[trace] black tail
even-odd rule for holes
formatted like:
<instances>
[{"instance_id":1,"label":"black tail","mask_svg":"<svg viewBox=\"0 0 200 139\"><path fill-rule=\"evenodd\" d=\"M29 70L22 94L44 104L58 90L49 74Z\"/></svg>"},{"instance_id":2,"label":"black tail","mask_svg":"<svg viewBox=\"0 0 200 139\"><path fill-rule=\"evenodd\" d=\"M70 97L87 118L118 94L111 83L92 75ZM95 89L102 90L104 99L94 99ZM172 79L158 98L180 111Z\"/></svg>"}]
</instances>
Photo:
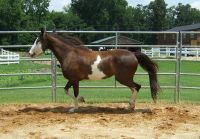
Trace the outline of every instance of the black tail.
<instances>
[{"instance_id":1,"label":"black tail","mask_svg":"<svg viewBox=\"0 0 200 139\"><path fill-rule=\"evenodd\" d=\"M160 87L157 80L157 72L158 68L157 64L153 61L146 55L140 52L134 52L135 55L138 60L139 63L142 68L148 72L149 76L150 85L151 91L151 95L155 103L156 103L157 98L157 94L160 88Z\"/></svg>"}]
</instances>

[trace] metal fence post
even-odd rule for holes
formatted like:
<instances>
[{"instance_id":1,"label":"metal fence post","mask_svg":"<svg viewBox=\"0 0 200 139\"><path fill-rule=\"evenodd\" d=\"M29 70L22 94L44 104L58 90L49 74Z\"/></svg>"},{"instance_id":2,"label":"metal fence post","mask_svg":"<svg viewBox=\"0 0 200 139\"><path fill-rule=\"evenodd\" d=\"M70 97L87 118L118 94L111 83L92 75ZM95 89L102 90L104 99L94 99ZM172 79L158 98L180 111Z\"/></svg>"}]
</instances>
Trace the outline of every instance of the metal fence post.
<instances>
[{"instance_id":1,"label":"metal fence post","mask_svg":"<svg viewBox=\"0 0 200 139\"><path fill-rule=\"evenodd\" d=\"M179 32L177 35L176 33L176 41L175 54L176 59L175 68L175 74L176 72L175 77L175 83L174 96L174 103L177 103L177 87L178 83L176 82L178 82L177 78L177 74L178 70L177 71L178 67L178 55L179 51L178 53L179 39L179 34L180 36Z\"/></svg>"},{"instance_id":2,"label":"metal fence post","mask_svg":"<svg viewBox=\"0 0 200 139\"><path fill-rule=\"evenodd\" d=\"M182 49L182 35L179 30L179 33L177 35L177 40L176 55L176 78L175 76L176 80L176 87L174 97L175 104L176 103L178 102L179 104L180 96L180 65L181 61Z\"/></svg>"},{"instance_id":3,"label":"metal fence post","mask_svg":"<svg viewBox=\"0 0 200 139\"><path fill-rule=\"evenodd\" d=\"M180 80L181 76L180 78L181 72L181 65L182 51L182 34L183 33L179 32L180 33L180 37L179 50L180 48L179 55L179 81L178 79L179 83L179 88L177 94L178 92L177 96L178 104L180 101L180 92L181 94L180 87L181 89L180 84Z\"/></svg>"},{"instance_id":4,"label":"metal fence post","mask_svg":"<svg viewBox=\"0 0 200 139\"><path fill-rule=\"evenodd\" d=\"M116 31L115 36L115 49L117 49L118 43L118 33ZM115 77L115 89L117 86L117 82Z\"/></svg>"},{"instance_id":5,"label":"metal fence post","mask_svg":"<svg viewBox=\"0 0 200 139\"><path fill-rule=\"evenodd\" d=\"M52 102L56 102L56 96L57 98L56 91L56 82L57 78L56 75L57 77L56 70L56 65L57 61L53 53L51 53L51 75L52 81L51 79L52 91Z\"/></svg>"}]
</instances>

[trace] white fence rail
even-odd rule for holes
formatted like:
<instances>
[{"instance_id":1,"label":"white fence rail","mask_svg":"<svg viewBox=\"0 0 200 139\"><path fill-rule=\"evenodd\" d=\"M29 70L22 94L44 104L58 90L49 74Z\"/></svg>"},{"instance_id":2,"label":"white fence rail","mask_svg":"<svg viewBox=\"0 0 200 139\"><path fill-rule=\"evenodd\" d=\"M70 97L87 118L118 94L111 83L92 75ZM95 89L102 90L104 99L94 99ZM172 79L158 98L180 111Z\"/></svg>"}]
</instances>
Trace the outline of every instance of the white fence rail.
<instances>
[{"instance_id":1,"label":"white fence rail","mask_svg":"<svg viewBox=\"0 0 200 139\"><path fill-rule=\"evenodd\" d=\"M12 52L2 49L0 51L0 64L19 64L20 57L19 54Z\"/></svg>"},{"instance_id":2,"label":"white fence rail","mask_svg":"<svg viewBox=\"0 0 200 139\"><path fill-rule=\"evenodd\" d=\"M164 57L162 58L171 57L176 57L176 48L153 48L149 49L142 49L141 51L147 55L151 57L157 57L159 58ZM181 53L183 57L193 57L197 59L200 58L200 48L182 48L182 52Z\"/></svg>"}]
</instances>

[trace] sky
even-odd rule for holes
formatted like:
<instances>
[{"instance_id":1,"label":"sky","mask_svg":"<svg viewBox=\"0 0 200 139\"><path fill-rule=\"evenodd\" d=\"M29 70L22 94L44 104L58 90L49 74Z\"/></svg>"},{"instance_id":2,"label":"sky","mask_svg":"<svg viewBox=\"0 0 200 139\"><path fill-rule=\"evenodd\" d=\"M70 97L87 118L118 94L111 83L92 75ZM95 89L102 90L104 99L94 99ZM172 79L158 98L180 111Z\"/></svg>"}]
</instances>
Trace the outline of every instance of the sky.
<instances>
[{"instance_id":1,"label":"sky","mask_svg":"<svg viewBox=\"0 0 200 139\"><path fill-rule=\"evenodd\" d=\"M185 4L189 4L194 8L200 9L200 0L165 0L165 3L170 7L174 5L178 5L176 4L181 3L185 5ZM64 6L65 6L71 3L71 0L51 0L49 10L51 11L53 10L58 11L62 11ZM147 5L151 2L149 1L154 1L152 0L127 0L128 4L132 6L135 6L139 4L146 5Z\"/></svg>"}]
</instances>

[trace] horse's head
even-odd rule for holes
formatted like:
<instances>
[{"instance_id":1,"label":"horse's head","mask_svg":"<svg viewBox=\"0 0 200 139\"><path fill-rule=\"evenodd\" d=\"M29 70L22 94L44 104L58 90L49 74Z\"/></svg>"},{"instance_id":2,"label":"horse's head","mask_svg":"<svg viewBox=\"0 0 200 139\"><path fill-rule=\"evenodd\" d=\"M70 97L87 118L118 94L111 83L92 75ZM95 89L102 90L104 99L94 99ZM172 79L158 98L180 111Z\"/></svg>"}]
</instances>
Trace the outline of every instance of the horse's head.
<instances>
[{"instance_id":1,"label":"horse's head","mask_svg":"<svg viewBox=\"0 0 200 139\"><path fill-rule=\"evenodd\" d=\"M42 27L41 31L41 35L40 33L39 37L37 37L29 52L29 54L32 58L33 57L37 56L43 52L47 49L47 44L45 40L46 40L46 33L44 29Z\"/></svg>"}]
</instances>

